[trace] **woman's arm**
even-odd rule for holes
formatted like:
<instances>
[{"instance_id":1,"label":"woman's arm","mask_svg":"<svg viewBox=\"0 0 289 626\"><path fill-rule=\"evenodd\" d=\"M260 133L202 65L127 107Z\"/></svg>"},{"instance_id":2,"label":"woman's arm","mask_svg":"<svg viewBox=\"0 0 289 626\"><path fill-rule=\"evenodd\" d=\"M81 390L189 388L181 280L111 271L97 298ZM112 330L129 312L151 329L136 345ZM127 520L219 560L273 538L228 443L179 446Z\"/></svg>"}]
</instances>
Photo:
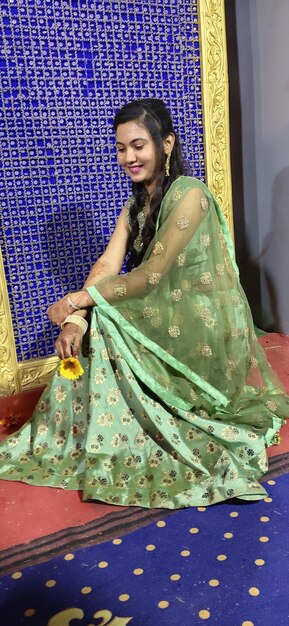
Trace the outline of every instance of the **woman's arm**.
<instances>
[{"instance_id":1,"label":"woman's arm","mask_svg":"<svg viewBox=\"0 0 289 626\"><path fill-rule=\"evenodd\" d=\"M126 254L127 244L129 233L129 227L126 215L126 208L124 207L121 212L117 222L116 226L109 243L106 249L93 266L84 284L84 288L91 285L95 284L99 281L109 276L114 276L118 274L122 266ZM74 309L69 304L69 296L68 294L48 308L48 315L51 321L61 326L67 316L73 314ZM79 291L70 298L76 306L83 310L74 312L83 317L87 316L84 306L91 306L93 303L92 299L90 304L84 305L82 297L77 295L83 293L87 295L87 291Z\"/></svg>"},{"instance_id":2,"label":"woman's arm","mask_svg":"<svg viewBox=\"0 0 289 626\"><path fill-rule=\"evenodd\" d=\"M99 258L93 266L84 284L84 288L94 284L98 281L110 275L117 275L120 271L126 254L128 235L129 237L129 228L126 213L126 208L123 208L118 219L116 226L109 243L103 254Z\"/></svg>"}]
</instances>

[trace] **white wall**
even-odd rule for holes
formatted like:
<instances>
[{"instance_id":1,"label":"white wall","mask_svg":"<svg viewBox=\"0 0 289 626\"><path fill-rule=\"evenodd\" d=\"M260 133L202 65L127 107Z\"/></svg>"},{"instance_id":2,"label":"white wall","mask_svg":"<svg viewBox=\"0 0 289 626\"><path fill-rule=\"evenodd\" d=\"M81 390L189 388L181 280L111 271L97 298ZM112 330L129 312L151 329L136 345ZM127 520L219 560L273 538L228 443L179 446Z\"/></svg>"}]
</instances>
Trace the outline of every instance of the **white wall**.
<instances>
[{"instance_id":1,"label":"white wall","mask_svg":"<svg viewBox=\"0 0 289 626\"><path fill-rule=\"evenodd\" d=\"M265 327L289 334L289 0L235 0L236 57L229 72L238 71L239 81L240 116L236 123L240 123L241 154L239 166L242 183L243 207L236 201L236 211L243 211L244 238L240 255L241 261L249 270L245 272L244 286L250 293L250 302L254 310L258 305L254 300L254 291L250 285L250 268L258 268L260 280L256 288L259 292L261 313L257 321ZM234 125L235 96L232 100L231 115L231 124ZM233 45L232 30L228 34L228 54L230 63L230 39ZM241 216L236 221L236 240ZM232 165L238 169L238 162L233 157ZM233 140L230 148L234 150ZM234 177L238 180L238 171Z\"/></svg>"}]
</instances>

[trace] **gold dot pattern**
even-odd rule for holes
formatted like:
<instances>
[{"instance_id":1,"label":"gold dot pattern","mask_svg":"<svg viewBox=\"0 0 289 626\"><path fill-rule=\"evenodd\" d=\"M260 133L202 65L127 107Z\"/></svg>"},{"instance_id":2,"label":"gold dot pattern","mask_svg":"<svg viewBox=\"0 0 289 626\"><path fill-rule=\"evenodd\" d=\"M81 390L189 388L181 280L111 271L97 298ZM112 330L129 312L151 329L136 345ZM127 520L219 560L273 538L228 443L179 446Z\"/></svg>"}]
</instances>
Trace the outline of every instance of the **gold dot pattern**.
<instances>
[{"instance_id":1,"label":"gold dot pattern","mask_svg":"<svg viewBox=\"0 0 289 626\"><path fill-rule=\"evenodd\" d=\"M259 589L255 587L251 587L250 589L249 587L249 594L254 597L255 597L259 596L260 592L260 590Z\"/></svg>"},{"instance_id":2,"label":"gold dot pattern","mask_svg":"<svg viewBox=\"0 0 289 626\"><path fill-rule=\"evenodd\" d=\"M141 568L137 568L133 570L133 573L137 576L142 575L144 572L145 571Z\"/></svg>"},{"instance_id":3,"label":"gold dot pattern","mask_svg":"<svg viewBox=\"0 0 289 626\"><path fill-rule=\"evenodd\" d=\"M35 615L36 611L34 608L30 608L26 610L25 609L24 616L27 617L31 617Z\"/></svg>"},{"instance_id":4,"label":"gold dot pattern","mask_svg":"<svg viewBox=\"0 0 289 626\"><path fill-rule=\"evenodd\" d=\"M168 607L169 606L169 602L164 600L163 600L159 602L158 605L159 608L164 609Z\"/></svg>"},{"instance_id":5,"label":"gold dot pattern","mask_svg":"<svg viewBox=\"0 0 289 626\"><path fill-rule=\"evenodd\" d=\"M154 551L156 547L154 544L149 544L146 546L146 550L149 551Z\"/></svg>"},{"instance_id":6,"label":"gold dot pattern","mask_svg":"<svg viewBox=\"0 0 289 626\"><path fill-rule=\"evenodd\" d=\"M119 600L122 602L125 602L129 600L130 597L129 594L122 594L119 596Z\"/></svg>"},{"instance_id":7,"label":"gold dot pattern","mask_svg":"<svg viewBox=\"0 0 289 626\"><path fill-rule=\"evenodd\" d=\"M210 508L198 507L201 512L207 511L207 516L199 516L196 508L190 519L190 523L182 527L177 525L178 514L153 523L146 528L152 528L154 532L147 532L142 543L141 533L137 550L133 551L127 546L126 538L116 538L107 543L108 551L101 550L98 555L107 556L107 560L95 559L94 566L88 569L87 580L83 571L80 579L83 586L78 585L78 591L84 602L86 597L92 601L98 584L108 584L108 580L114 580L115 574L114 567L120 557L122 565L121 574L116 579L121 585L115 593L111 590L111 598L129 607L123 613L128 616L135 616L134 609L139 599L139 595L145 588L151 595L151 573L156 571L156 557L160 565L158 575L160 585L153 583L153 594L149 609L166 613L162 619L174 622L175 598L186 607L186 595L189 584L189 593L197 593L191 620L211 623L219 618L219 603L229 602L230 587L239 584L233 574L228 581L228 571L232 572L242 566L245 553L249 570L246 574L247 586L241 594L242 599L232 622L244 626L254 626L254 618L256 610L260 611L260 599L264 600L266 590L263 586L264 576L270 575L270 554L266 545L270 540L270 525L275 517L269 507L270 502L253 507L254 515L250 530L255 532L243 531L247 516L247 507L228 511L222 508L222 524L209 524ZM59 594L62 581L56 569L54 576L48 577L42 583L47 593ZM77 567L78 554L69 553L63 557L67 568ZM25 578L25 572L17 571L9 576L15 581L14 585L22 585ZM38 608L35 603L35 607L23 607L22 615L28 618L38 613ZM173 540L167 541L167 536L174 520L176 520ZM113 620L118 613L109 606L103 606L103 611L111 612ZM261 523L267 523L268 533L263 535L259 532ZM199 550L202 542L207 557L203 559ZM241 553L236 552L240 538L242 545ZM90 570L94 567L97 571L92 579ZM133 566L130 568L130 552L133 558ZM248 541L248 557L244 545ZM194 525L197 515L199 524ZM157 624L158 619L156 614L154 618ZM207 542L208 532L211 539ZM111 546L120 546L116 550ZM251 551L253 542L255 550ZM232 522L228 525L229 517Z\"/></svg>"},{"instance_id":8,"label":"gold dot pattern","mask_svg":"<svg viewBox=\"0 0 289 626\"><path fill-rule=\"evenodd\" d=\"M190 551L188 550L182 550L180 554L182 555L180 556L187 557L185 556L190 556Z\"/></svg>"}]
</instances>

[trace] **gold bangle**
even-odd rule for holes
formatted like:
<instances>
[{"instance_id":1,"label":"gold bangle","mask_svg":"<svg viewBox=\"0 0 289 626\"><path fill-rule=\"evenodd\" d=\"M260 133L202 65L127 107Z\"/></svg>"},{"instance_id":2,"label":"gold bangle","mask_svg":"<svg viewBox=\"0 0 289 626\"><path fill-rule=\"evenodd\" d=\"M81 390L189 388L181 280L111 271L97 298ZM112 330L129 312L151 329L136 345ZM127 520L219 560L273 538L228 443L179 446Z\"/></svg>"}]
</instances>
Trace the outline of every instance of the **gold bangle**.
<instances>
[{"instance_id":1,"label":"gold bangle","mask_svg":"<svg viewBox=\"0 0 289 626\"><path fill-rule=\"evenodd\" d=\"M75 315L68 315L65 319L63 323L61 324L61 328L63 328L66 323L73 323L80 327L83 332L83 334L85 334L88 328L88 323L83 317L73 314Z\"/></svg>"}]
</instances>

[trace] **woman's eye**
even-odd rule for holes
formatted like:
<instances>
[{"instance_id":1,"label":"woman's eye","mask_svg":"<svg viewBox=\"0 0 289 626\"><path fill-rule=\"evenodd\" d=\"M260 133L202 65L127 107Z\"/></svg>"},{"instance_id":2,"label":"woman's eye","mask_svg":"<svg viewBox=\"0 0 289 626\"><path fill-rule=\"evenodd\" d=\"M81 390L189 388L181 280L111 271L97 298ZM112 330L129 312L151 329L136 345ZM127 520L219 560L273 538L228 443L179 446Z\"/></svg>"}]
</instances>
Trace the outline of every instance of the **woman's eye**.
<instances>
[{"instance_id":1,"label":"woman's eye","mask_svg":"<svg viewBox=\"0 0 289 626\"><path fill-rule=\"evenodd\" d=\"M120 153L124 152L124 148L118 148L117 151L118 153L122 152Z\"/></svg>"},{"instance_id":2,"label":"woman's eye","mask_svg":"<svg viewBox=\"0 0 289 626\"><path fill-rule=\"evenodd\" d=\"M138 150L142 149L144 146L142 145L137 145L134 147Z\"/></svg>"}]
</instances>

